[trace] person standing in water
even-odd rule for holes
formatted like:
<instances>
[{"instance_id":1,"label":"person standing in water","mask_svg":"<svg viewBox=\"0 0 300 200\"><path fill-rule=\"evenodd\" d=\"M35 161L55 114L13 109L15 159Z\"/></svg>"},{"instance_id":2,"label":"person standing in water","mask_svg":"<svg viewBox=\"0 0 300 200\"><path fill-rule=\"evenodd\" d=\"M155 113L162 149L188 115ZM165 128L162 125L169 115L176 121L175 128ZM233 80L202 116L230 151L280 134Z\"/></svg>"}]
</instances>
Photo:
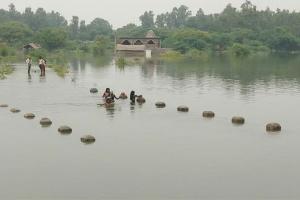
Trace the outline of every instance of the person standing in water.
<instances>
[{"instance_id":1,"label":"person standing in water","mask_svg":"<svg viewBox=\"0 0 300 200\"><path fill-rule=\"evenodd\" d=\"M136 100L137 97L141 97L143 95L137 95L136 96L135 91L131 91L130 96L130 98L131 104L135 104Z\"/></svg>"},{"instance_id":2,"label":"person standing in water","mask_svg":"<svg viewBox=\"0 0 300 200\"><path fill-rule=\"evenodd\" d=\"M42 70L43 60L41 56L39 58L38 64L39 63L40 72L40 76L42 76Z\"/></svg>"},{"instance_id":3,"label":"person standing in water","mask_svg":"<svg viewBox=\"0 0 300 200\"><path fill-rule=\"evenodd\" d=\"M104 99L107 99L111 94L110 88L106 88L106 89L102 96Z\"/></svg>"},{"instance_id":4,"label":"person standing in water","mask_svg":"<svg viewBox=\"0 0 300 200\"><path fill-rule=\"evenodd\" d=\"M41 72L41 76L45 76L45 71L46 63L45 59L44 59L41 57L39 57L39 67Z\"/></svg>"},{"instance_id":5,"label":"person standing in water","mask_svg":"<svg viewBox=\"0 0 300 200\"><path fill-rule=\"evenodd\" d=\"M44 59L42 59L42 76L45 76L46 60Z\"/></svg>"},{"instance_id":6,"label":"person standing in water","mask_svg":"<svg viewBox=\"0 0 300 200\"><path fill-rule=\"evenodd\" d=\"M111 99L113 103L115 100L116 98L118 101L119 98L115 96L115 95L112 90L109 97L109 99Z\"/></svg>"},{"instance_id":7,"label":"person standing in water","mask_svg":"<svg viewBox=\"0 0 300 200\"><path fill-rule=\"evenodd\" d=\"M29 57L26 59L26 63L28 67L28 73L29 75L31 71L32 61L31 57Z\"/></svg>"}]
</instances>

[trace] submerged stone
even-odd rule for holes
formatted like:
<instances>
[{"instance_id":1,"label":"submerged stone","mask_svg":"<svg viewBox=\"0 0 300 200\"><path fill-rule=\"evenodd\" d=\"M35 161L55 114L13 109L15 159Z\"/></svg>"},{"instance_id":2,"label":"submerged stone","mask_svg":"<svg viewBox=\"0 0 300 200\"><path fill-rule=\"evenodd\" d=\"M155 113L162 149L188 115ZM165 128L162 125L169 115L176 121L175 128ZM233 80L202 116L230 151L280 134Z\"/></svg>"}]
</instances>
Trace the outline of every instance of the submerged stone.
<instances>
[{"instance_id":1,"label":"submerged stone","mask_svg":"<svg viewBox=\"0 0 300 200\"><path fill-rule=\"evenodd\" d=\"M129 97L123 92L122 92L119 97L121 99L127 99Z\"/></svg>"},{"instance_id":2,"label":"submerged stone","mask_svg":"<svg viewBox=\"0 0 300 200\"><path fill-rule=\"evenodd\" d=\"M204 118L214 118L215 117L215 113L211 111L204 111L202 115Z\"/></svg>"},{"instance_id":3,"label":"submerged stone","mask_svg":"<svg viewBox=\"0 0 300 200\"><path fill-rule=\"evenodd\" d=\"M277 132L281 131L281 125L278 123L270 123L266 125L266 130L269 132Z\"/></svg>"},{"instance_id":4,"label":"submerged stone","mask_svg":"<svg viewBox=\"0 0 300 200\"><path fill-rule=\"evenodd\" d=\"M190 109L186 106L179 106L177 109L177 111L182 112L188 112L189 110Z\"/></svg>"},{"instance_id":5,"label":"submerged stone","mask_svg":"<svg viewBox=\"0 0 300 200\"><path fill-rule=\"evenodd\" d=\"M91 144L95 142L96 140L94 136L88 135L84 135L86 136L83 136L80 138L81 142L87 144Z\"/></svg>"},{"instance_id":6,"label":"submerged stone","mask_svg":"<svg viewBox=\"0 0 300 200\"><path fill-rule=\"evenodd\" d=\"M145 98L143 96L139 96L139 98L138 96L136 101L140 104L142 104L146 102Z\"/></svg>"},{"instance_id":7,"label":"submerged stone","mask_svg":"<svg viewBox=\"0 0 300 200\"><path fill-rule=\"evenodd\" d=\"M13 113L18 113L22 110L15 108L13 108L9 110Z\"/></svg>"},{"instance_id":8,"label":"submerged stone","mask_svg":"<svg viewBox=\"0 0 300 200\"><path fill-rule=\"evenodd\" d=\"M90 91L90 93L98 93L98 89L96 88L91 88Z\"/></svg>"},{"instance_id":9,"label":"submerged stone","mask_svg":"<svg viewBox=\"0 0 300 200\"><path fill-rule=\"evenodd\" d=\"M156 102L155 104L157 108L162 108L166 107L166 104L163 102Z\"/></svg>"},{"instance_id":10,"label":"submerged stone","mask_svg":"<svg viewBox=\"0 0 300 200\"><path fill-rule=\"evenodd\" d=\"M43 118L40 120L40 124L45 127L50 126L52 125L52 121L48 118Z\"/></svg>"},{"instance_id":11,"label":"submerged stone","mask_svg":"<svg viewBox=\"0 0 300 200\"><path fill-rule=\"evenodd\" d=\"M232 118L232 122L233 124L237 124L241 125L245 123L245 119L244 118L239 116L236 116Z\"/></svg>"},{"instance_id":12,"label":"submerged stone","mask_svg":"<svg viewBox=\"0 0 300 200\"><path fill-rule=\"evenodd\" d=\"M60 132L62 134L71 134L72 132L72 128L71 128L68 126L61 126L60 128L59 126L58 132Z\"/></svg>"},{"instance_id":13,"label":"submerged stone","mask_svg":"<svg viewBox=\"0 0 300 200\"><path fill-rule=\"evenodd\" d=\"M32 113L26 113L24 116L24 118L29 119L34 119L35 117L36 116Z\"/></svg>"}]
</instances>

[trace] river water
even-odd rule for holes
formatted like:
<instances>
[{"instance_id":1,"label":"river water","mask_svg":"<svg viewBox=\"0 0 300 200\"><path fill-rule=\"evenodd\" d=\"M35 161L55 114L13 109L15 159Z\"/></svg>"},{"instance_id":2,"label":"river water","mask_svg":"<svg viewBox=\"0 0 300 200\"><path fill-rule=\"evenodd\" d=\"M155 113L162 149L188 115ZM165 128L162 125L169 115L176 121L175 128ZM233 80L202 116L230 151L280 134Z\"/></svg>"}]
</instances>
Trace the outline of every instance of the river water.
<instances>
[{"instance_id":1,"label":"river water","mask_svg":"<svg viewBox=\"0 0 300 200\"><path fill-rule=\"evenodd\" d=\"M27 77L26 66L17 63L15 72L6 79L0 81L0 102L21 109L21 114L11 114L8 108L0 108L1 139L0 144L0 199L193 199L300 199L300 167L300 126L299 122L300 90L300 58L296 56L283 56L278 55L243 59L217 58L205 63L167 63L159 61L144 61L122 68L116 66L112 60L103 60L89 61L74 59L70 61L70 73L64 78L59 77L49 68L45 78L40 78L35 65L31 77ZM117 94L134 90L146 98L146 104L131 106L128 100L118 100L113 110L97 106L102 101L99 94L90 94L89 89L96 86L102 93L107 86ZM270 122L279 122L283 130L279 133L267 133L264 126ZM90 134L96 136L96 142L91 145L85 145L80 142L80 136ZM72 135L62 135L57 132L57 128L62 125L70 125L73 129ZM230 119L234 116L243 116L247 120L243 126L233 126ZM49 117L53 122L51 127L43 128L38 124L41 117ZM217 116L211 120L203 119L201 113L206 110L213 110ZM191 110L187 113L178 113L176 109L178 105L187 105ZM23 114L32 111L37 117L33 120L24 119ZM157 109L154 104L158 101L164 101L168 106L163 109Z\"/></svg>"}]
</instances>

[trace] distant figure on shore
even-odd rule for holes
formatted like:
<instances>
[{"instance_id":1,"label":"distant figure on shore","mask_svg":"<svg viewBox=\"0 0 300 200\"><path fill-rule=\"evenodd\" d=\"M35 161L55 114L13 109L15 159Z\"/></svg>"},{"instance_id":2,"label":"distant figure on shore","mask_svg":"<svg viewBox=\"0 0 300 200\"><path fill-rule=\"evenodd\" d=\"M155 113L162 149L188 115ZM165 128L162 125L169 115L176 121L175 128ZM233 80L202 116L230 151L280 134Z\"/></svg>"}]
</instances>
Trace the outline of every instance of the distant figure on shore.
<instances>
[{"instance_id":1,"label":"distant figure on shore","mask_svg":"<svg viewBox=\"0 0 300 200\"><path fill-rule=\"evenodd\" d=\"M131 91L130 96L130 98L131 104L135 104L136 100L136 98L141 96L143 95L135 95L135 91Z\"/></svg>"},{"instance_id":2,"label":"distant figure on shore","mask_svg":"<svg viewBox=\"0 0 300 200\"><path fill-rule=\"evenodd\" d=\"M29 75L31 71L32 61L31 57L29 57L26 59L26 63L28 68L28 73Z\"/></svg>"},{"instance_id":3,"label":"distant figure on shore","mask_svg":"<svg viewBox=\"0 0 300 200\"><path fill-rule=\"evenodd\" d=\"M45 58L44 60L40 55L39 60L39 67L41 72L41 76L45 76L45 72L46 64Z\"/></svg>"}]
</instances>

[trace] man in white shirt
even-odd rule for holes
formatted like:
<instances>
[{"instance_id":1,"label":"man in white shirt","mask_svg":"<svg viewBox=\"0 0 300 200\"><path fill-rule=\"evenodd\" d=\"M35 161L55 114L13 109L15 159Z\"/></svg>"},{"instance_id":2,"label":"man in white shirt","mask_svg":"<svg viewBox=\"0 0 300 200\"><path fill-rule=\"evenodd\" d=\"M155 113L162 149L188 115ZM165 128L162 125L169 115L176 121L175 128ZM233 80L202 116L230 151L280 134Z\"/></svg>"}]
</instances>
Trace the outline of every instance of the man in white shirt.
<instances>
[{"instance_id":1,"label":"man in white shirt","mask_svg":"<svg viewBox=\"0 0 300 200\"><path fill-rule=\"evenodd\" d=\"M28 67L28 74L30 74L31 69L32 61L31 57L29 57L26 59L26 63Z\"/></svg>"}]
</instances>

